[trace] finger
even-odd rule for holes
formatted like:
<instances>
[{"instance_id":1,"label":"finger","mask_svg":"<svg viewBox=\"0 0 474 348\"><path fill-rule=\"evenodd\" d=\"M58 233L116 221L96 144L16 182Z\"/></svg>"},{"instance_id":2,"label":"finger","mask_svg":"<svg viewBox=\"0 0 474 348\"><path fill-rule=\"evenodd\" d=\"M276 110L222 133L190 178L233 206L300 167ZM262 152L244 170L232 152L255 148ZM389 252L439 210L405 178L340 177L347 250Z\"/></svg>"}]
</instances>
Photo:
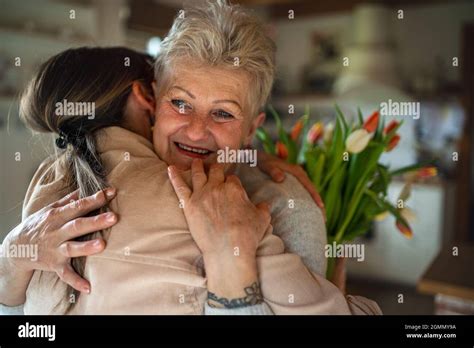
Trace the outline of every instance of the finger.
<instances>
[{"instance_id":1,"label":"finger","mask_svg":"<svg viewBox=\"0 0 474 348\"><path fill-rule=\"evenodd\" d=\"M260 170L271 177L273 181L278 182L282 182L285 178L285 174L283 170L283 165L288 163L273 156L267 154L260 151L257 151L258 166Z\"/></svg>"},{"instance_id":2,"label":"finger","mask_svg":"<svg viewBox=\"0 0 474 348\"><path fill-rule=\"evenodd\" d=\"M302 185L310 194L313 199L317 205L318 207L322 209L324 206L323 202L319 194L313 184L309 180L303 179L305 180L299 180L299 181Z\"/></svg>"},{"instance_id":3,"label":"finger","mask_svg":"<svg viewBox=\"0 0 474 348\"><path fill-rule=\"evenodd\" d=\"M327 222L326 217L326 211L324 203L321 197L317 191L315 191L315 195L317 196L312 196L315 201L317 205L320 209L322 213L324 222L326 223Z\"/></svg>"},{"instance_id":4,"label":"finger","mask_svg":"<svg viewBox=\"0 0 474 348\"><path fill-rule=\"evenodd\" d=\"M225 182L227 183L231 183L236 185L241 188L241 189L245 191L241 182L238 176L231 174L233 175L229 175L225 178Z\"/></svg>"},{"instance_id":5,"label":"finger","mask_svg":"<svg viewBox=\"0 0 474 348\"><path fill-rule=\"evenodd\" d=\"M56 272L61 280L80 292L90 293L90 285L88 281L81 277L77 274L69 263L60 267Z\"/></svg>"},{"instance_id":6,"label":"finger","mask_svg":"<svg viewBox=\"0 0 474 348\"><path fill-rule=\"evenodd\" d=\"M252 204L249 199L247 193L244 188L239 178L235 175L228 175L225 179L225 183L230 185L234 189L233 194L238 194L245 201L247 201Z\"/></svg>"},{"instance_id":7,"label":"finger","mask_svg":"<svg viewBox=\"0 0 474 348\"><path fill-rule=\"evenodd\" d=\"M315 202L317 206L321 209L325 223L326 221L326 213L324 203L321 197L306 173L300 166L296 166L291 164L286 164L281 166L283 169L294 176L303 186L310 194L312 198Z\"/></svg>"},{"instance_id":8,"label":"finger","mask_svg":"<svg viewBox=\"0 0 474 348\"><path fill-rule=\"evenodd\" d=\"M79 199L79 190L76 190L68 194L59 200L51 204L51 207L56 208L62 207L63 206L69 203L71 203L71 201L75 201Z\"/></svg>"},{"instance_id":9,"label":"finger","mask_svg":"<svg viewBox=\"0 0 474 348\"><path fill-rule=\"evenodd\" d=\"M209 172L209 176L208 183L216 185L224 182L225 178L224 171L224 165L220 163L215 163L210 166Z\"/></svg>"},{"instance_id":10,"label":"finger","mask_svg":"<svg viewBox=\"0 0 474 348\"><path fill-rule=\"evenodd\" d=\"M76 241L69 241L62 243L59 247L59 252L64 256L70 258L93 255L99 253L104 250L105 246L105 241L101 239L96 239L82 242Z\"/></svg>"},{"instance_id":11,"label":"finger","mask_svg":"<svg viewBox=\"0 0 474 348\"><path fill-rule=\"evenodd\" d=\"M192 163L191 170L192 168L192 179L193 191L195 191L199 190L206 184L207 180L207 176L204 170L203 164L202 160L198 159L194 159Z\"/></svg>"},{"instance_id":12,"label":"finger","mask_svg":"<svg viewBox=\"0 0 474 348\"><path fill-rule=\"evenodd\" d=\"M170 179L170 181L177 196L180 201L182 200L185 202L189 199L192 193L191 189L188 186L180 174L175 166L169 166L168 169L168 175Z\"/></svg>"},{"instance_id":13,"label":"finger","mask_svg":"<svg viewBox=\"0 0 474 348\"><path fill-rule=\"evenodd\" d=\"M84 235L94 232L106 229L114 225L118 220L118 218L116 214L112 212L109 212L101 214L95 216L82 218L78 218L70 221L63 225L60 229L63 237L63 241L67 241L78 237Z\"/></svg>"},{"instance_id":14,"label":"finger","mask_svg":"<svg viewBox=\"0 0 474 348\"><path fill-rule=\"evenodd\" d=\"M269 174L273 181L279 183L284 181L286 177L285 173L280 169L277 167L271 167L271 165L269 165L270 167L267 173Z\"/></svg>"},{"instance_id":15,"label":"finger","mask_svg":"<svg viewBox=\"0 0 474 348\"><path fill-rule=\"evenodd\" d=\"M270 205L266 202L261 202L256 205L257 208L262 214L268 221L269 223L271 218L270 211Z\"/></svg>"},{"instance_id":16,"label":"finger","mask_svg":"<svg viewBox=\"0 0 474 348\"><path fill-rule=\"evenodd\" d=\"M83 216L106 205L110 200L114 198L116 194L116 190L113 188L109 188L98 192L93 195L74 201L62 207L58 208L60 217L66 222L81 216Z\"/></svg>"}]
</instances>

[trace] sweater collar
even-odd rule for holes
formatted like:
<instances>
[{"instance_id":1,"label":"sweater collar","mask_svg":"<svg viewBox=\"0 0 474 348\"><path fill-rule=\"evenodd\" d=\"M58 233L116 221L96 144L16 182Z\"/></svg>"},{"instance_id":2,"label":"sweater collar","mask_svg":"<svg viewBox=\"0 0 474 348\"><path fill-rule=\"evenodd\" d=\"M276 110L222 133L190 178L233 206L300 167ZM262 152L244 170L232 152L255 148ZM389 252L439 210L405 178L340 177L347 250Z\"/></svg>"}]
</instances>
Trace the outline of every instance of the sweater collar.
<instances>
[{"instance_id":1,"label":"sweater collar","mask_svg":"<svg viewBox=\"0 0 474 348\"><path fill-rule=\"evenodd\" d=\"M157 155L154 151L153 145L149 140L142 136L126 129L121 127L114 126L104 128L98 131L96 139L97 139L97 146L99 154L103 154L112 151L128 151L132 156L145 157L157 157Z\"/></svg>"}]
</instances>

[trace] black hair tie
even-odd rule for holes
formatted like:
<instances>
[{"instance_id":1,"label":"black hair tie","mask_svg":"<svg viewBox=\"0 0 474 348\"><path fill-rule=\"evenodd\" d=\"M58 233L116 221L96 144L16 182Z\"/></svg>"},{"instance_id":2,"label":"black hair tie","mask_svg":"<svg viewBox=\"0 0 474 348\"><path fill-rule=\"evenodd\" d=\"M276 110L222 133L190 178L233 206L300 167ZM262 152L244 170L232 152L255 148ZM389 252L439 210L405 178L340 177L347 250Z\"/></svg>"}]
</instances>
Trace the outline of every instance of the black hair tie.
<instances>
[{"instance_id":1,"label":"black hair tie","mask_svg":"<svg viewBox=\"0 0 474 348\"><path fill-rule=\"evenodd\" d=\"M55 143L58 148L62 149L66 149L68 142L67 136L61 131L59 132L59 136L60 137L56 138Z\"/></svg>"},{"instance_id":2,"label":"black hair tie","mask_svg":"<svg viewBox=\"0 0 474 348\"><path fill-rule=\"evenodd\" d=\"M71 144L77 150L84 150L84 147L86 147L85 134L82 123L75 126L64 126L64 125L59 128L59 136L56 140L56 146L61 149L66 149L68 144Z\"/></svg>"}]
</instances>

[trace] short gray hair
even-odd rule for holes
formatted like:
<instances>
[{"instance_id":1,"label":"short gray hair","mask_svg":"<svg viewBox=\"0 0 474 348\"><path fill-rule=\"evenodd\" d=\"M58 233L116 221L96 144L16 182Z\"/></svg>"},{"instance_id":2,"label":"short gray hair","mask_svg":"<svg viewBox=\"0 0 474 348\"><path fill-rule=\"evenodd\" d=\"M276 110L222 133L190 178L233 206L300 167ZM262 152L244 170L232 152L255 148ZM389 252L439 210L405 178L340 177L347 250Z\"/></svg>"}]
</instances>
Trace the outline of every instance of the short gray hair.
<instances>
[{"instance_id":1,"label":"short gray hair","mask_svg":"<svg viewBox=\"0 0 474 348\"><path fill-rule=\"evenodd\" d=\"M237 5L231 5L225 0L207 1L204 5L188 7L176 17L167 37L163 40L161 50L155 64L155 76L159 91L166 86L165 79L166 69L179 59L184 58L195 60L206 65L240 70L246 72L251 80L251 91L249 91L249 101L251 109L254 113L264 106L271 92L275 73L275 54L276 48L272 39L265 34L265 27L261 20L255 15Z\"/></svg>"}]
</instances>

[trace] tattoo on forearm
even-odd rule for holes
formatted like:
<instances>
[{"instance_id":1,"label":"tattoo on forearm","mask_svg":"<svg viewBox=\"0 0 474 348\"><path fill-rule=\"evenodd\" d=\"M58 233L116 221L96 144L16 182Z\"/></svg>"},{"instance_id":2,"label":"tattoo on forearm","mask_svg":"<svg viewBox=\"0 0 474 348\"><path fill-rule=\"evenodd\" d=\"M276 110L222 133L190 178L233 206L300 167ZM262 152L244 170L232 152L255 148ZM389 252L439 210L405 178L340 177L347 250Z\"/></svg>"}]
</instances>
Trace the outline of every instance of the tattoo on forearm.
<instances>
[{"instance_id":1,"label":"tattoo on forearm","mask_svg":"<svg viewBox=\"0 0 474 348\"><path fill-rule=\"evenodd\" d=\"M245 297L233 299L222 298L211 292L208 292L208 302L209 306L214 307L222 307L231 309L234 308L238 308L250 306L258 304L263 302L263 297L261 292L259 283L255 282L251 286L243 288L246 294Z\"/></svg>"}]
</instances>

